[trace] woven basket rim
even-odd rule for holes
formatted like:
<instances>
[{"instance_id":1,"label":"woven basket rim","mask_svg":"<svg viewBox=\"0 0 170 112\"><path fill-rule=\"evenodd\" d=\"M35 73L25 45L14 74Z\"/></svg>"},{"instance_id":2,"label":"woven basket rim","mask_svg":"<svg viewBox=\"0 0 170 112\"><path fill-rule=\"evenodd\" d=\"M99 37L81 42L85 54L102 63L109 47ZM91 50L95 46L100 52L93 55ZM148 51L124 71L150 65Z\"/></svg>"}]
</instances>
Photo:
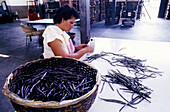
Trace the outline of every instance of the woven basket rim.
<instances>
[{"instance_id":1,"label":"woven basket rim","mask_svg":"<svg viewBox=\"0 0 170 112\"><path fill-rule=\"evenodd\" d=\"M21 98L16 94L12 92L9 91L8 86L10 79L14 77L12 76L15 74L11 73L6 79L6 81L3 87L3 90L2 91L6 97L10 99L12 101L18 104L31 107L36 107L41 108L39 107L48 108L59 108L75 104L90 96L98 87L101 81L101 76L99 72L97 72L96 79L96 83L93 88L92 90L80 97L76 98L72 100L65 100L61 102L53 101L44 102L42 101L26 100ZM83 61L71 58L68 59L71 59L76 60L86 64L87 65L93 68L94 69L95 69L94 67L87 63ZM27 63L22 66L24 66L30 63L35 62L35 60L33 61L27 62ZM44 59L39 59L36 61L42 60ZM61 57L54 57L57 58L63 58ZM48 59L50 59L49 57Z\"/></svg>"}]
</instances>

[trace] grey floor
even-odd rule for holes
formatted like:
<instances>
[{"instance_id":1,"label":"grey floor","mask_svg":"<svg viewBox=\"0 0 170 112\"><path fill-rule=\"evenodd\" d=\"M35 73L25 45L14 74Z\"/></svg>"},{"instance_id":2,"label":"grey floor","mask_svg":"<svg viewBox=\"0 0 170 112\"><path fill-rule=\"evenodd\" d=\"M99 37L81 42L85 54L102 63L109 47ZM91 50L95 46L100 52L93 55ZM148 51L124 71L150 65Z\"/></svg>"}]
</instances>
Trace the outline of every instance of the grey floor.
<instances>
[{"instance_id":1,"label":"grey floor","mask_svg":"<svg viewBox=\"0 0 170 112\"><path fill-rule=\"evenodd\" d=\"M33 60L39 59L39 57L42 52L42 48L38 43L38 37L34 37L32 42L28 43L27 47L26 44L26 39L24 33L20 27L20 23L24 23L25 25L25 19L24 19L20 21L16 21L12 23L0 24L0 90L1 88L0 95L0 112L14 112L14 110L9 100L4 96L2 92L3 86L5 82L6 77L17 67L20 65ZM140 19L142 20L137 20L134 27L122 27L119 25L105 26L104 21L99 22L91 25L91 37L113 38L116 39L123 39L138 40L151 41L170 42L170 22L169 20L161 19ZM78 26L76 26L70 31L76 33L76 35L75 39L76 45L80 44L80 31ZM45 26L37 25L36 28L43 29L44 27Z\"/></svg>"}]
</instances>

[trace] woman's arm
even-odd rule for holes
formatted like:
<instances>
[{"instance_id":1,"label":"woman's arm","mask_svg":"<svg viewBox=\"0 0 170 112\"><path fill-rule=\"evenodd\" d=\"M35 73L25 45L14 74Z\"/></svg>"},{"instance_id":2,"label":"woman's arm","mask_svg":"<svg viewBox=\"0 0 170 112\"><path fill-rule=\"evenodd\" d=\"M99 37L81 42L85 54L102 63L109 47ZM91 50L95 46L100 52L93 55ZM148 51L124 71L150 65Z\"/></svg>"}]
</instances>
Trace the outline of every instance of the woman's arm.
<instances>
[{"instance_id":1,"label":"woman's arm","mask_svg":"<svg viewBox=\"0 0 170 112\"><path fill-rule=\"evenodd\" d=\"M67 57L79 59L80 58L86 53L93 52L94 48L87 45L81 45L81 49L75 53L71 54L67 54L64 49L64 45L63 44L60 40L57 39L47 44L51 47L51 48L55 56L58 56ZM83 46L87 46L85 47L83 49Z\"/></svg>"},{"instance_id":2,"label":"woman's arm","mask_svg":"<svg viewBox=\"0 0 170 112\"><path fill-rule=\"evenodd\" d=\"M51 47L52 50L55 56L59 56L66 57L66 52L64 48L64 45L61 40L57 39L56 39L53 41L48 43L49 47Z\"/></svg>"},{"instance_id":3,"label":"woman's arm","mask_svg":"<svg viewBox=\"0 0 170 112\"><path fill-rule=\"evenodd\" d=\"M76 59L80 59L84 54L93 52L94 50L94 48L90 46L85 46L87 47L83 48L75 53L73 54L68 54L67 57L76 58Z\"/></svg>"}]
</instances>

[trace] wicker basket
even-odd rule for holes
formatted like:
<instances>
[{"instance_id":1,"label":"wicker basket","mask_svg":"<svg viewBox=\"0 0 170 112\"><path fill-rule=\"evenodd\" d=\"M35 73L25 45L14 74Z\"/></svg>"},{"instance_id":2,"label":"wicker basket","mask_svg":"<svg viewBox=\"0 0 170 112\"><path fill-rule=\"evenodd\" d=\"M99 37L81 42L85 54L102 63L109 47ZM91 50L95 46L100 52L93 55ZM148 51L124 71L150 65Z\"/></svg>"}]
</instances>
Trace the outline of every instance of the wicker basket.
<instances>
[{"instance_id":1,"label":"wicker basket","mask_svg":"<svg viewBox=\"0 0 170 112\"><path fill-rule=\"evenodd\" d=\"M73 111L84 112L88 111L91 106L93 103L97 94L99 83L100 85L100 77L99 73L96 73L96 83L92 89L87 93L80 97L76 98L72 100L63 100L62 102L50 101L46 102L40 101L26 100L20 97L14 93L12 92L10 92L9 87L10 80L18 73L23 70L28 73L31 69L32 70L46 66L47 67L51 67L55 66L59 64L71 66L73 65L76 66L82 70L86 72L90 72L92 69L95 70L97 70L95 68L84 62L74 59L69 58L65 58L55 57L56 58L42 59L41 59L34 61L29 62L24 65L22 65L15 69L7 78L3 88L4 88L3 92L10 100L14 108L17 112L71 112Z\"/></svg>"}]
</instances>

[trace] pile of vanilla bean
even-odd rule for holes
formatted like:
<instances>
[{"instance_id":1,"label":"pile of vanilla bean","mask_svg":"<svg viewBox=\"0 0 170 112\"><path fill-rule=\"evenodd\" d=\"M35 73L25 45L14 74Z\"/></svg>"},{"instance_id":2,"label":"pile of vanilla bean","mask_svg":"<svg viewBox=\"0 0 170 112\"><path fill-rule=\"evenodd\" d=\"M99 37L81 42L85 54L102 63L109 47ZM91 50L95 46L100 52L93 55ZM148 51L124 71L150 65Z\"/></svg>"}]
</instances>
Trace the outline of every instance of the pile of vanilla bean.
<instances>
[{"instance_id":1,"label":"pile of vanilla bean","mask_svg":"<svg viewBox=\"0 0 170 112\"><path fill-rule=\"evenodd\" d=\"M131 93L131 99L130 101L125 98L119 91L117 88L117 92L121 97L124 101L115 99L99 98L105 101L115 103L123 104L123 107L118 111L121 111L125 106L129 106L136 109L137 108L133 106L137 104L138 104L144 100L148 101L150 103L149 99L150 97L151 99L150 94L154 91L140 83L143 82L140 80L150 78L154 78L159 75L160 75L160 77L162 72L158 71L158 69L154 67L145 65L144 62L146 62L146 60L136 59L120 54L118 54L110 52L102 52L99 54L95 54L88 57L84 60L90 63L98 59L102 59L108 62L114 69L108 70L108 74L107 75L103 75L102 78L103 84L100 93L102 92L104 87L105 83L108 83L111 89L111 90L115 91L114 90L113 84L118 84L124 87L125 88L120 88L118 89L125 91L123 92ZM129 76L124 74L117 68L122 67L123 67L127 69L130 74L134 74L134 77Z\"/></svg>"},{"instance_id":2,"label":"pile of vanilla bean","mask_svg":"<svg viewBox=\"0 0 170 112\"><path fill-rule=\"evenodd\" d=\"M21 72L16 73L12 79L10 79L9 88L10 91L16 94L22 98L25 99L29 100L42 101L46 102L47 101L56 101L60 102L64 100L69 100L77 98L85 94L91 90L93 90L92 89L96 83L96 78L97 70L93 69L90 69L90 68L86 71L80 70L82 69L77 66L69 67L59 66L55 67L51 66L51 67L35 69L36 70L29 70L29 73L23 71L27 71L25 70L20 70Z\"/></svg>"}]
</instances>

